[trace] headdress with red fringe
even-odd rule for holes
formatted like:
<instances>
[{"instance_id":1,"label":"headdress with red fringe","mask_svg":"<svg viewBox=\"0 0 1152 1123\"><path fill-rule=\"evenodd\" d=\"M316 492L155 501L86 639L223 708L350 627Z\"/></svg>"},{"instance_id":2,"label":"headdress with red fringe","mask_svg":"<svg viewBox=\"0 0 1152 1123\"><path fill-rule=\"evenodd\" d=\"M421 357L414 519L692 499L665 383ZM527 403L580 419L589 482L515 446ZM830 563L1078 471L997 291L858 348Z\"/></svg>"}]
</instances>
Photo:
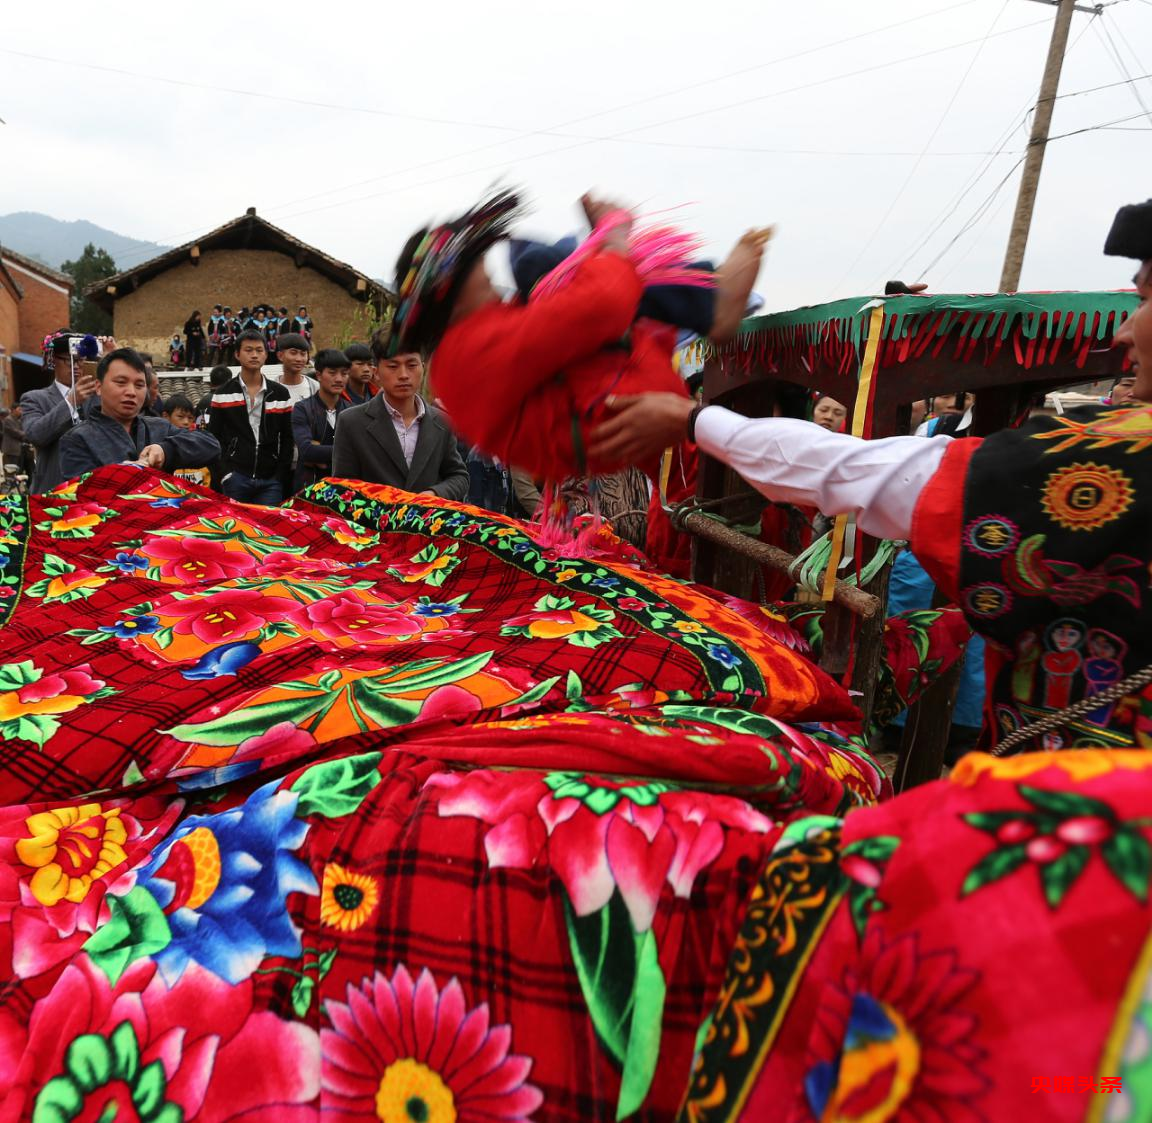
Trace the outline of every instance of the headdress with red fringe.
<instances>
[{"instance_id":1,"label":"headdress with red fringe","mask_svg":"<svg viewBox=\"0 0 1152 1123\"><path fill-rule=\"evenodd\" d=\"M389 349L391 354L407 351L431 352L447 330L454 304L462 286L474 267L494 244L507 236L510 228L524 211L519 193L502 189L464 214L446 223L420 230L409 239L397 262L396 271L397 308L393 316Z\"/></svg>"}]
</instances>

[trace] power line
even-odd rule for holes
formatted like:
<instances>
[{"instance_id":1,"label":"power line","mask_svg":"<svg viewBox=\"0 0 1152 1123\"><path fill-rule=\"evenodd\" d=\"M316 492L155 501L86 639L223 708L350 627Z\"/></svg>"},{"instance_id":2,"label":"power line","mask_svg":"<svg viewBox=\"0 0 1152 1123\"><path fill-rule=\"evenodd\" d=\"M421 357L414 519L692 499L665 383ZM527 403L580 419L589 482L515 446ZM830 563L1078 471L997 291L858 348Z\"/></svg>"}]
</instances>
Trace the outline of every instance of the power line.
<instances>
[{"instance_id":1,"label":"power line","mask_svg":"<svg viewBox=\"0 0 1152 1123\"><path fill-rule=\"evenodd\" d=\"M1142 98L1135 79L1131 75L1108 28L1103 21L1099 21L1097 32L1117 67L1126 80L1138 105L1152 124L1152 113Z\"/></svg>"},{"instance_id":2,"label":"power line","mask_svg":"<svg viewBox=\"0 0 1152 1123\"><path fill-rule=\"evenodd\" d=\"M974 52L916 160L909 169L899 189L891 199L880 219L840 278L831 289L832 294L838 291L868 251L903 197L924 160L929 148L939 133L963 89L985 46L1008 6L1010 0L1004 0L983 38L977 44Z\"/></svg>"},{"instance_id":3,"label":"power line","mask_svg":"<svg viewBox=\"0 0 1152 1123\"><path fill-rule=\"evenodd\" d=\"M1055 100L1068 98L1128 85L1141 80L1152 79L1152 73L1138 75L1121 81L1056 95ZM1152 5L1152 0L1147 1Z\"/></svg>"},{"instance_id":4,"label":"power line","mask_svg":"<svg viewBox=\"0 0 1152 1123\"><path fill-rule=\"evenodd\" d=\"M617 140L637 132L664 126L793 93L804 91L865 74L881 71L908 62L930 57L977 43L981 39L971 39L962 42L921 52L882 63L734 102L627 129L607 136L583 137L573 143L519 158L518 162L522 163L597 143ZM367 201L404 190L411 190L470 175L506 168L506 161L499 162L467 171L341 201L287 215L285 219ZM1048 22L1042 19L1000 32L996 32L987 38L1009 35Z\"/></svg>"},{"instance_id":5,"label":"power line","mask_svg":"<svg viewBox=\"0 0 1152 1123\"><path fill-rule=\"evenodd\" d=\"M703 110L699 110L609 134L594 136L561 133L553 129L537 130L524 136L555 136L576 140L578 144L547 150L544 155L594 143L619 141L625 138L632 138L634 133L681 123L697 117L744 106L752 103L799 92L869 73L970 45L981 40L967 40L962 42L817 80L789 87ZM328 189L270 208L274 211L297 205L367 184L456 158L451 156L424 163L413 168L402 169L345 186ZM1039 20L997 33L996 36L1011 34L1047 21ZM504 141L472 151L482 151L501 146ZM350 201L354 202L377 197L369 194ZM655 142L630 139L630 143L654 144ZM485 165L480 171L485 171L501 165ZM426 186L426 182L416 186ZM447 178L458 178L454 175Z\"/></svg>"},{"instance_id":6,"label":"power line","mask_svg":"<svg viewBox=\"0 0 1152 1123\"><path fill-rule=\"evenodd\" d=\"M912 261L937 234L991 169L997 158L1004 154L1009 143L1017 130L1023 127L1031 110L1031 101L1019 110L999 137L996 148L972 174L930 222L912 248L904 250L884 271L885 276L902 276L907 270Z\"/></svg>"},{"instance_id":7,"label":"power line","mask_svg":"<svg viewBox=\"0 0 1152 1123\"><path fill-rule=\"evenodd\" d=\"M1018 168L1023 164L1025 158L1022 154L1000 181L995 186L964 225L925 268L918 271L917 276L923 276L936 266L961 237L971 229L987 211L1001 191Z\"/></svg>"},{"instance_id":8,"label":"power line","mask_svg":"<svg viewBox=\"0 0 1152 1123\"><path fill-rule=\"evenodd\" d=\"M895 262L885 270L885 276L903 275L913 260L938 233L990 170L999 156L1003 153L1017 129L1023 128L1026 139L1028 118L1034 110L1035 106L1030 96L1011 121L1006 131L1002 133L994 154L985 161L929 224L927 232L921 236L915 247L901 256L905 258L897 269ZM1069 48L1068 55L1072 53L1087 33L1089 24L1085 24ZM1085 90L1072 92L1065 96L1075 96L1092 91ZM925 277L922 271L916 276L918 281Z\"/></svg>"},{"instance_id":9,"label":"power line","mask_svg":"<svg viewBox=\"0 0 1152 1123\"><path fill-rule=\"evenodd\" d=\"M217 93L224 92L239 96L283 101L317 108L392 116L427 123L494 129L516 133L515 137L496 141L339 187L274 205L274 211L416 170L457 159L538 135L552 135L557 130L656 101L828 50L946 13L974 3L978 0L959 0L953 4L813 47L725 73L564 121L544 130L525 130L514 126L418 116L360 106L348 106L257 91L238 89L140 73L126 69L79 62L10 49L0 48L1 53L72 67L79 66L102 72L149 81L155 81ZM196 233L202 226L166 236L163 240L170 241Z\"/></svg>"},{"instance_id":10,"label":"power line","mask_svg":"<svg viewBox=\"0 0 1152 1123\"><path fill-rule=\"evenodd\" d=\"M1123 118L1101 124L1086 127L1050 137L1049 141L1057 140L1092 132L1106 130L1146 116L1146 111Z\"/></svg>"}]
</instances>

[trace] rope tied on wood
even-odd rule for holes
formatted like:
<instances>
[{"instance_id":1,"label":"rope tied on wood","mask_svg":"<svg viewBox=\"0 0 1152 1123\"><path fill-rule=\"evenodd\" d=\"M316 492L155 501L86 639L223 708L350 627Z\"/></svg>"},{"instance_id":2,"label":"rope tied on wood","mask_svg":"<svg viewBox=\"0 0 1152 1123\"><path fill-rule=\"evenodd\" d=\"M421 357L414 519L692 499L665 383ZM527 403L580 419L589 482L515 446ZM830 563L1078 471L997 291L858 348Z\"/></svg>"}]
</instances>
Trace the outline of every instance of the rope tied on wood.
<instances>
[{"instance_id":1,"label":"rope tied on wood","mask_svg":"<svg viewBox=\"0 0 1152 1123\"><path fill-rule=\"evenodd\" d=\"M1093 694L1066 708L1018 729L992 748L991 755L1000 757L1010 750L1042 734L1053 730L1092 711L1115 702L1152 682L1152 663L1126 678L1097 693Z\"/></svg>"},{"instance_id":2,"label":"rope tied on wood","mask_svg":"<svg viewBox=\"0 0 1152 1123\"><path fill-rule=\"evenodd\" d=\"M712 512L706 512L693 499L666 510L676 530L694 534L776 570L786 573L796 579L796 568L800 560L786 551L755 538L728 524L727 520ZM880 610L880 601L874 596L846 582L837 580L832 600L865 619L873 617Z\"/></svg>"}]
</instances>

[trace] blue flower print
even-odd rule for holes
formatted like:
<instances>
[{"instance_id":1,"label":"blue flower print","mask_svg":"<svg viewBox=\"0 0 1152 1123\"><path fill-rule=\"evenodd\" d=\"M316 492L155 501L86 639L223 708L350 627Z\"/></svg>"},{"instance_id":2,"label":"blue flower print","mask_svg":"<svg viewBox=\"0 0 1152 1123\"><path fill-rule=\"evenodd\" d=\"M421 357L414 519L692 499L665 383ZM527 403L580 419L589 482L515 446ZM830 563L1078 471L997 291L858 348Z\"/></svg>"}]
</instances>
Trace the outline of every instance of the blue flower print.
<instances>
[{"instance_id":1,"label":"blue flower print","mask_svg":"<svg viewBox=\"0 0 1152 1123\"><path fill-rule=\"evenodd\" d=\"M168 497L157 499L149 505L153 508L178 508L191 497L187 496L180 496L176 497Z\"/></svg>"},{"instance_id":2,"label":"blue flower print","mask_svg":"<svg viewBox=\"0 0 1152 1123\"><path fill-rule=\"evenodd\" d=\"M412 608L412 612L416 615L424 617L441 617L455 614L461 611L459 605L448 603L419 603Z\"/></svg>"},{"instance_id":3,"label":"blue flower print","mask_svg":"<svg viewBox=\"0 0 1152 1123\"><path fill-rule=\"evenodd\" d=\"M151 563L139 554L127 552L119 552L108 564L118 569L123 573L130 575L147 569Z\"/></svg>"},{"instance_id":4,"label":"blue flower print","mask_svg":"<svg viewBox=\"0 0 1152 1123\"><path fill-rule=\"evenodd\" d=\"M131 639L139 635L149 635L155 633L159 628L159 618L153 615L141 615L136 617L128 617L118 621L112 625L100 625L97 630L111 635L121 639Z\"/></svg>"},{"instance_id":5,"label":"blue flower print","mask_svg":"<svg viewBox=\"0 0 1152 1123\"><path fill-rule=\"evenodd\" d=\"M726 669L731 669L738 665L740 661L728 646L724 645L708 645L705 650L708 657L722 666Z\"/></svg>"},{"instance_id":6,"label":"blue flower print","mask_svg":"<svg viewBox=\"0 0 1152 1123\"><path fill-rule=\"evenodd\" d=\"M593 587L609 589L614 588L620 584L619 578L603 576L594 579L589 583Z\"/></svg>"},{"instance_id":7,"label":"blue flower print","mask_svg":"<svg viewBox=\"0 0 1152 1123\"><path fill-rule=\"evenodd\" d=\"M247 801L231 810L187 819L140 873L138 884L150 893L167 915L172 941L154 955L167 980L177 980L192 960L233 985L249 978L266 956L298 957L301 952L300 932L291 920L287 898L292 891L315 895L319 888L307 865L293 853L303 845L310 825L295 817L298 795L273 783L258 789Z\"/></svg>"},{"instance_id":8,"label":"blue flower print","mask_svg":"<svg viewBox=\"0 0 1152 1123\"><path fill-rule=\"evenodd\" d=\"M236 675L238 671L256 658L261 652L259 645L249 642L241 641L226 644L209 650L192 667L183 669L181 673L186 679L197 680Z\"/></svg>"}]
</instances>

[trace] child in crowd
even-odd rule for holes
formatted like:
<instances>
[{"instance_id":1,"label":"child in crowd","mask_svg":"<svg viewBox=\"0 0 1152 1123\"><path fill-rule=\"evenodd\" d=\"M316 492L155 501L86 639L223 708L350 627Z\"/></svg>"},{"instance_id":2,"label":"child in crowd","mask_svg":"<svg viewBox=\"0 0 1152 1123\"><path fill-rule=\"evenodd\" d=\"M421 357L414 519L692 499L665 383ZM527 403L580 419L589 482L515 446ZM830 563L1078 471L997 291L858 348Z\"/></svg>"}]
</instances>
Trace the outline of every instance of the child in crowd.
<instances>
[{"instance_id":1,"label":"child in crowd","mask_svg":"<svg viewBox=\"0 0 1152 1123\"><path fill-rule=\"evenodd\" d=\"M169 359L172 366L178 368L184 365L185 355L185 349L179 332L174 332L169 344Z\"/></svg>"},{"instance_id":2,"label":"child in crowd","mask_svg":"<svg viewBox=\"0 0 1152 1123\"><path fill-rule=\"evenodd\" d=\"M486 453L545 478L608 473L628 465L589 460L587 438L602 416L608 396L659 390L687 396L671 359L678 326L688 327L719 340L737 331L771 230L749 231L715 274L689 261L694 240L670 230L632 232L632 217L616 205L587 198L582 201L594 233L580 249L534 285L527 299L505 304L486 273L483 257L521 213L519 196L503 191L452 222L413 234L398 259L396 285L401 300L393 320L393 349L435 351L433 379L437 395L463 435Z\"/></svg>"},{"instance_id":3,"label":"child in crowd","mask_svg":"<svg viewBox=\"0 0 1152 1123\"><path fill-rule=\"evenodd\" d=\"M343 396L353 405L363 404L375 396L377 389L373 380L375 365L370 347L362 343L353 343L343 351L349 363L347 387Z\"/></svg>"},{"instance_id":4,"label":"child in crowd","mask_svg":"<svg viewBox=\"0 0 1152 1123\"><path fill-rule=\"evenodd\" d=\"M221 360L221 332L224 319L222 304L214 304L206 329L208 349L207 356L210 365L217 365Z\"/></svg>"},{"instance_id":5,"label":"child in crowd","mask_svg":"<svg viewBox=\"0 0 1152 1123\"><path fill-rule=\"evenodd\" d=\"M201 428L207 428L213 394L233 378L230 367L219 365L212 368L209 377L209 391L196 405L197 426Z\"/></svg>"},{"instance_id":6,"label":"child in crowd","mask_svg":"<svg viewBox=\"0 0 1152 1123\"><path fill-rule=\"evenodd\" d=\"M195 408L190 399L185 394L173 394L162 404L162 417L176 427L187 430L195 428L196 417Z\"/></svg>"},{"instance_id":7,"label":"child in crowd","mask_svg":"<svg viewBox=\"0 0 1152 1123\"><path fill-rule=\"evenodd\" d=\"M193 430L197 428L196 408L188 397L182 394L173 394L163 403L162 414L163 418L175 427L184 430ZM210 486L212 479L212 465L218 464L218 459L208 466L198 467L178 468L172 473L179 478L203 486Z\"/></svg>"},{"instance_id":8,"label":"child in crowd","mask_svg":"<svg viewBox=\"0 0 1152 1123\"><path fill-rule=\"evenodd\" d=\"M217 364L228 366L234 365L236 361L236 339L239 333L239 327L230 307L226 306L222 310L220 325L220 334L219 353L217 357Z\"/></svg>"},{"instance_id":9,"label":"child in crowd","mask_svg":"<svg viewBox=\"0 0 1152 1123\"><path fill-rule=\"evenodd\" d=\"M274 364L279 361L277 352L278 338L281 333L279 318L271 305L267 305L265 309L266 313L263 325L263 330L269 357L269 363Z\"/></svg>"},{"instance_id":10,"label":"child in crowd","mask_svg":"<svg viewBox=\"0 0 1152 1123\"><path fill-rule=\"evenodd\" d=\"M212 396L209 429L222 446L221 483L224 494L239 501L269 506L279 505L290 483L294 451L291 422L292 400L286 387L267 378L262 371L266 356L264 341L260 332L241 332L237 342L241 374L227 382Z\"/></svg>"},{"instance_id":11,"label":"child in crowd","mask_svg":"<svg viewBox=\"0 0 1152 1123\"><path fill-rule=\"evenodd\" d=\"M277 337L277 355L282 367L282 372L278 380L288 391L294 404L315 394L318 388L316 381L304 373L310 358L310 345L304 337L296 333L290 333Z\"/></svg>"}]
</instances>

